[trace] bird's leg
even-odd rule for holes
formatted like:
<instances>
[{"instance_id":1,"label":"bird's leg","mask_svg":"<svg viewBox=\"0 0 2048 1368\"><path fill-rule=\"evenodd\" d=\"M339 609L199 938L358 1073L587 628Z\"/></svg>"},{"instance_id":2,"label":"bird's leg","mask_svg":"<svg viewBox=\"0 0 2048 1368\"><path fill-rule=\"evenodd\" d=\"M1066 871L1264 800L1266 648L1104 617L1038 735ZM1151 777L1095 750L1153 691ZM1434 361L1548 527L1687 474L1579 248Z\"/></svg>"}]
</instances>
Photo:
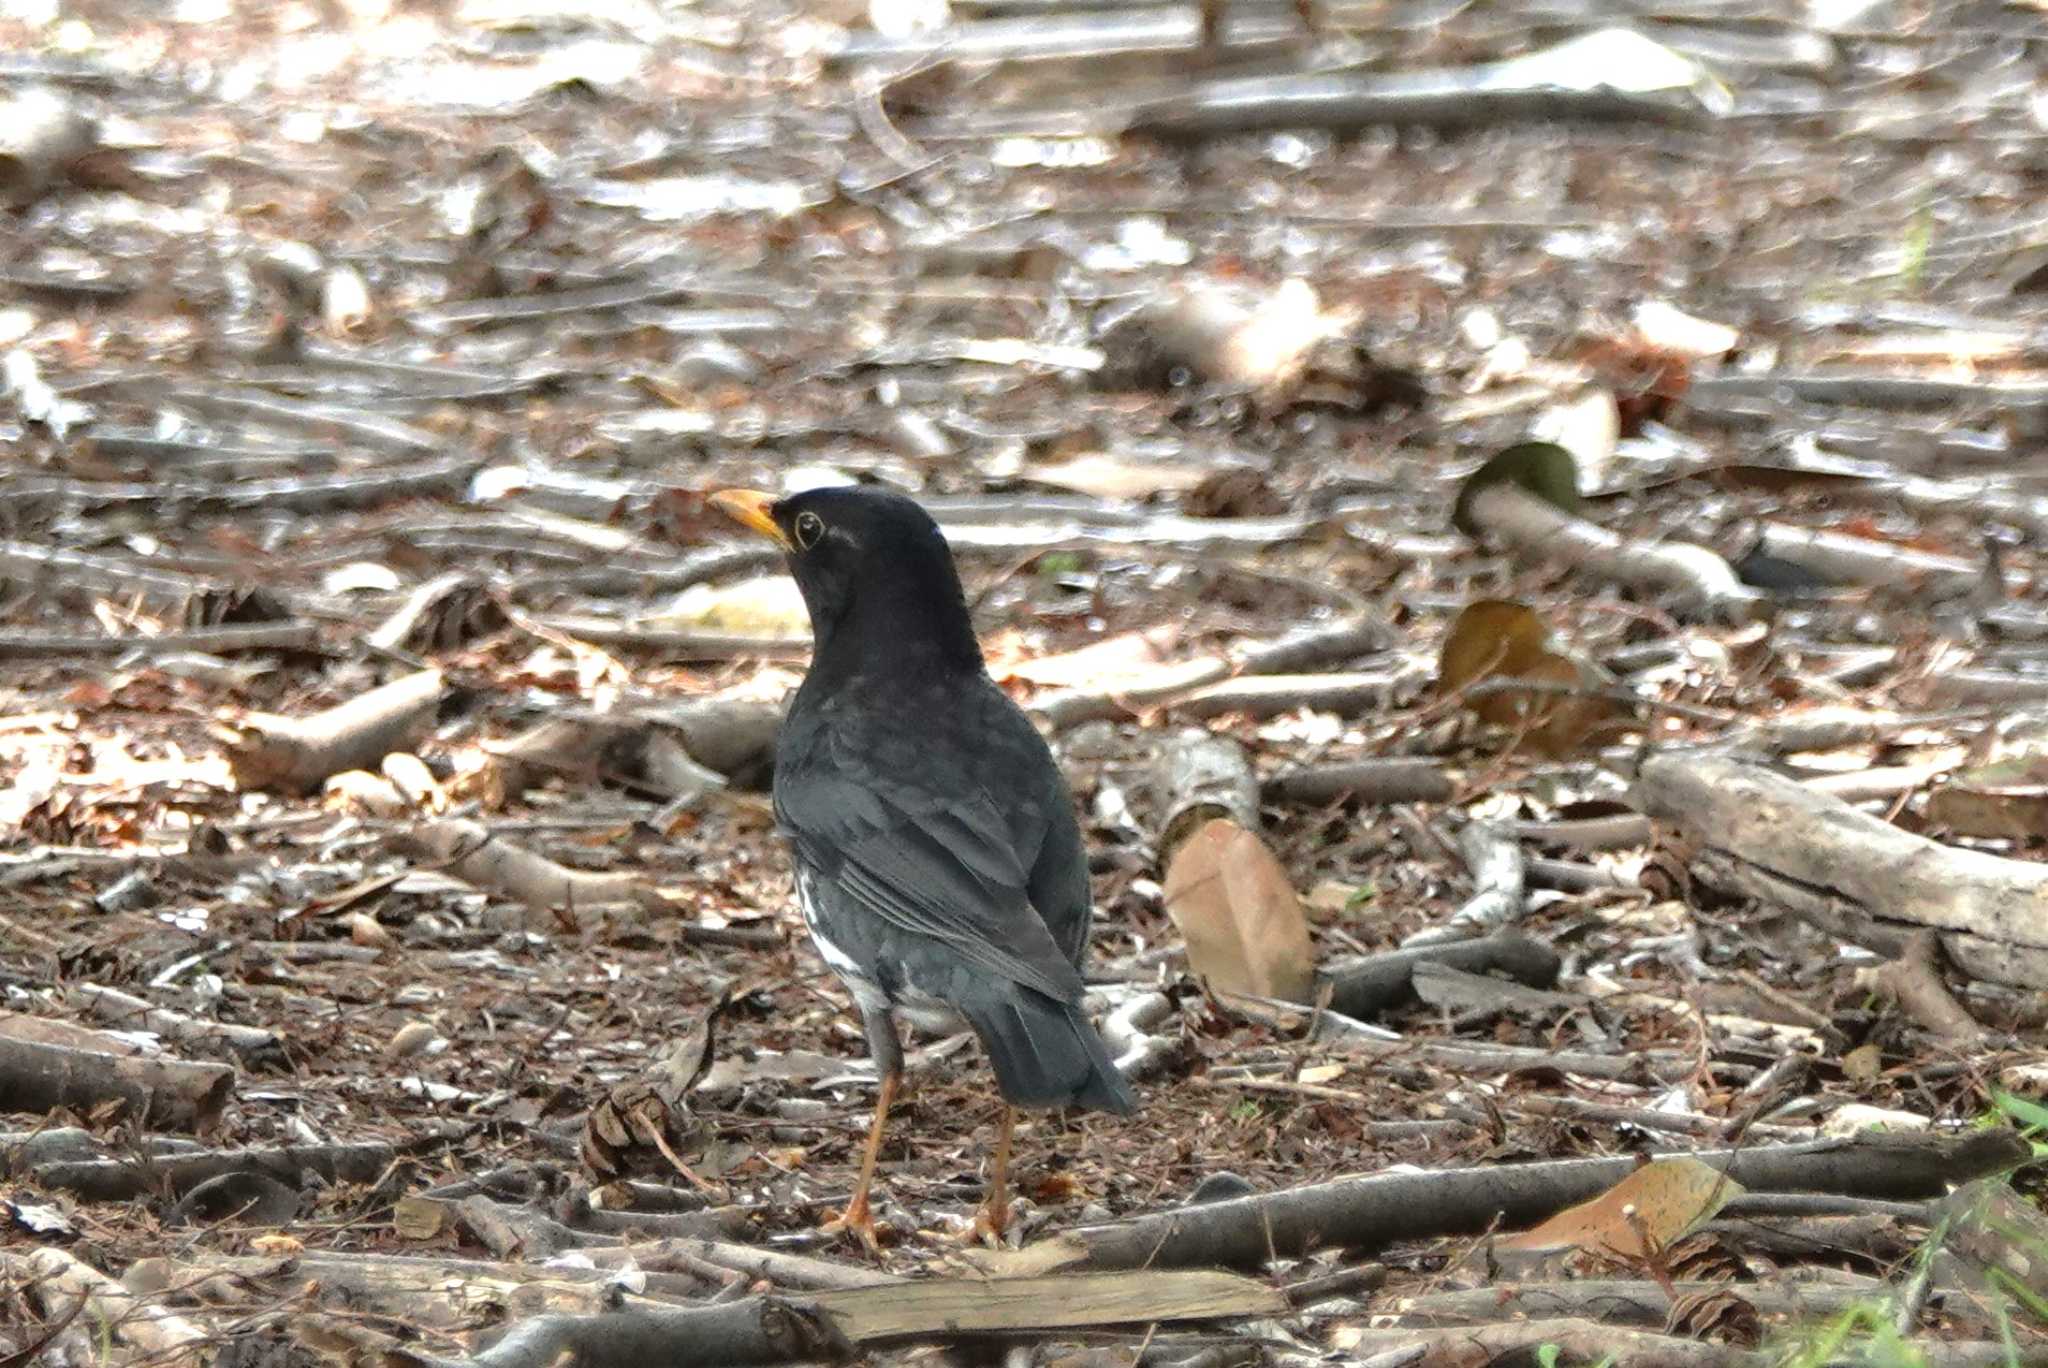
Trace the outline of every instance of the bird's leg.
<instances>
[{"instance_id":1,"label":"bird's leg","mask_svg":"<svg viewBox=\"0 0 2048 1368\"><path fill-rule=\"evenodd\" d=\"M997 1144L993 1157L989 1190L983 1206L976 1217L974 1233L1000 1240L1006 1228L1008 1216L1007 1169L1011 1151L1016 1109L1006 1102L1002 1107Z\"/></svg>"},{"instance_id":2,"label":"bird's leg","mask_svg":"<svg viewBox=\"0 0 2048 1368\"><path fill-rule=\"evenodd\" d=\"M863 1020L871 1054L880 1074L880 1088L854 1194L845 1211L826 1225L829 1231L849 1231L857 1235L871 1250L880 1250L869 1197L884 1135L889 1110L902 1081L903 1053L887 1010L863 1011Z\"/></svg>"}]
</instances>

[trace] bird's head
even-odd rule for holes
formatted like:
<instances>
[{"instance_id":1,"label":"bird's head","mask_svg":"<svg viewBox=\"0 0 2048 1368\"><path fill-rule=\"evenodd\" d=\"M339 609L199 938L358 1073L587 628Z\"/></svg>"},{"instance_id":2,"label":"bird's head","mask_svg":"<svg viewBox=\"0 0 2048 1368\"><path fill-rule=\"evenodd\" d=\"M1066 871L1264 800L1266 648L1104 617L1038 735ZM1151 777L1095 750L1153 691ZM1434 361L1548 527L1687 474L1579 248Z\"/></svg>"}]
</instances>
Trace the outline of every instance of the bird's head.
<instances>
[{"instance_id":1,"label":"bird's head","mask_svg":"<svg viewBox=\"0 0 2048 1368\"><path fill-rule=\"evenodd\" d=\"M931 515L907 497L875 488L849 486L814 489L781 498L751 490L724 490L712 496L711 503L739 523L780 545L808 608L815 640L815 665L860 670L870 654L981 667L981 657L949 548Z\"/></svg>"}]
</instances>

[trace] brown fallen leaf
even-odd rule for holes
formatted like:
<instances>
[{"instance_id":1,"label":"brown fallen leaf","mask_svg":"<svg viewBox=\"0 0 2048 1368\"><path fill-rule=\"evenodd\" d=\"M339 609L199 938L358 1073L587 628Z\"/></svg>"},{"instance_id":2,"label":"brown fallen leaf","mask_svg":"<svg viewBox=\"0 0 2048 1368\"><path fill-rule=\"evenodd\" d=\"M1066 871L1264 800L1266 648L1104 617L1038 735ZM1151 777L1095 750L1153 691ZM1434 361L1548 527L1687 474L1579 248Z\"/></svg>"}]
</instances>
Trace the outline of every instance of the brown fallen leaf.
<instances>
[{"instance_id":1,"label":"brown fallen leaf","mask_svg":"<svg viewBox=\"0 0 2048 1368\"><path fill-rule=\"evenodd\" d=\"M1656 1161L1637 1169L1601 1195L1560 1212L1531 1231L1509 1236L1497 1243L1496 1249L1531 1253L1568 1249L1619 1259L1640 1259L1664 1250L1718 1212L1725 1203L1745 1189L1724 1174L1701 1161L1681 1156Z\"/></svg>"},{"instance_id":2,"label":"brown fallen leaf","mask_svg":"<svg viewBox=\"0 0 2048 1368\"><path fill-rule=\"evenodd\" d=\"M1519 731L1522 746L1557 758L1572 753L1599 727L1620 712L1616 704L1596 692L1608 683L1596 664L1552 650L1543 618L1524 604L1502 600L1478 600L1465 607L1446 634L1439 657L1439 688L1446 693L1465 692L1488 680L1521 680L1583 691L1578 693L1498 689L1467 699L1467 706L1484 722Z\"/></svg>"},{"instance_id":3,"label":"brown fallen leaf","mask_svg":"<svg viewBox=\"0 0 2048 1368\"><path fill-rule=\"evenodd\" d=\"M1167 871L1164 894L1167 911L1186 939L1190 965L1216 990L1306 1003L1312 999L1314 958L1303 910L1283 867L1256 835L1220 817L1204 824L1178 848Z\"/></svg>"}]
</instances>

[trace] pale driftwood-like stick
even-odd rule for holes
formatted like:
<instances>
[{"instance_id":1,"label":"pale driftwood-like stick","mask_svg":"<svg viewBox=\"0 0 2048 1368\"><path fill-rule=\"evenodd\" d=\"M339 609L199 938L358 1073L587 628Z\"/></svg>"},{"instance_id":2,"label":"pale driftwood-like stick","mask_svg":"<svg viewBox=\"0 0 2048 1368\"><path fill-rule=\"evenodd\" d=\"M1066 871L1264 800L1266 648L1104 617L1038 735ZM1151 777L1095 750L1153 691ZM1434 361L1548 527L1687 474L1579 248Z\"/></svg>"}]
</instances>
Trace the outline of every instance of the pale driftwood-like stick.
<instances>
[{"instance_id":1,"label":"pale driftwood-like stick","mask_svg":"<svg viewBox=\"0 0 2048 1368\"><path fill-rule=\"evenodd\" d=\"M1765 1354L1671 1335L1612 1327L1596 1317L1498 1321L1490 1324L1421 1329L1377 1328L1361 1330L1348 1353L1373 1362L1444 1365L1448 1368L1478 1368L1499 1361L1541 1361L1535 1356L1545 1346L1553 1346L1560 1362L1600 1363L1610 1368L1766 1368L1775 1361Z\"/></svg>"},{"instance_id":2,"label":"pale driftwood-like stick","mask_svg":"<svg viewBox=\"0 0 2048 1368\"><path fill-rule=\"evenodd\" d=\"M539 911L568 914L615 906L632 906L645 911L666 910L668 906L638 872L604 873L571 869L492 834L480 823L453 818L421 825L394 838L399 848L444 867L446 872L480 888Z\"/></svg>"},{"instance_id":3,"label":"pale driftwood-like stick","mask_svg":"<svg viewBox=\"0 0 2048 1368\"><path fill-rule=\"evenodd\" d=\"M1412 662L1381 670L1320 674L1247 676L1205 685L1167 703L1173 713L1201 719L1235 714L1261 719L1303 709L1349 717L1378 712L1411 700L1428 682L1429 671Z\"/></svg>"},{"instance_id":4,"label":"pale driftwood-like stick","mask_svg":"<svg viewBox=\"0 0 2048 1368\"><path fill-rule=\"evenodd\" d=\"M1351 617L1328 625L1291 633L1274 640L1245 644L1228 656L1203 657L1162 666L1145 680L1113 689L1078 689L1047 692L1031 701L1029 708L1057 731L1089 721L1119 718L1176 700L1195 691L1240 676L1277 675L1311 670L1349 660L1386 647L1391 635L1386 623L1374 617Z\"/></svg>"},{"instance_id":5,"label":"pale driftwood-like stick","mask_svg":"<svg viewBox=\"0 0 2048 1368\"><path fill-rule=\"evenodd\" d=\"M1939 595L1965 595L1978 585L1983 567L1963 559L1824 530L1772 523L1760 527L1758 549L1768 555L1800 566L1831 583L1909 588L1921 586Z\"/></svg>"},{"instance_id":6,"label":"pale driftwood-like stick","mask_svg":"<svg viewBox=\"0 0 2048 1368\"><path fill-rule=\"evenodd\" d=\"M1394 1241L1527 1228L1566 1207L1601 1193L1635 1169L1634 1156L1379 1174L1145 1215L1114 1223L1072 1230L1021 1250L974 1256L992 1271L1044 1273L1063 1268L1250 1266L1327 1247L1376 1249ZM2025 1143L2012 1131L1981 1131L1954 1138L1871 1134L1844 1141L1688 1153L1691 1157L1726 1172L1751 1192L1794 1190L1897 1198L1939 1196L1950 1184L2019 1164L2029 1155Z\"/></svg>"},{"instance_id":7,"label":"pale driftwood-like stick","mask_svg":"<svg viewBox=\"0 0 2048 1368\"><path fill-rule=\"evenodd\" d=\"M1935 931L1952 960L1972 975L2024 988L2048 989L2048 865L2002 858L1982 851L1952 847L1898 829L1839 801L1757 767L1715 755L1663 755L1646 758L1638 771L1637 798L1647 814L1681 829L1705 848L1707 866L1739 879L1745 892L1775 900L1804 916L1824 920L1828 929L1895 955L1918 929Z\"/></svg>"},{"instance_id":8,"label":"pale driftwood-like stick","mask_svg":"<svg viewBox=\"0 0 2048 1368\"><path fill-rule=\"evenodd\" d=\"M1857 971L1857 986L1874 989L1897 1003L1914 1020L1952 1045L1966 1049L1982 1045L1986 1031L1956 1000L1942 980L1939 964L1940 946L1934 933L1922 930L1908 935L1898 957L1887 965Z\"/></svg>"},{"instance_id":9,"label":"pale driftwood-like stick","mask_svg":"<svg viewBox=\"0 0 2048 1368\"><path fill-rule=\"evenodd\" d=\"M0 1267L6 1268L12 1281L23 1282L33 1289L46 1314L56 1314L65 1302L83 1298L96 1322L115 1343L132 1349L163 1368L195 1368L211 1338L195 1323L143 1301L117 1281L96 1270L66 1250L46 1246L20 1250L0 1250Z\"/></svg>"},{"instance_id":10,"label":"pale driftwood-like stick","mask_svg":"<svg viewBox=\"0 0 2048 1368\"><path fill-rule=\"evenodd\" d=\"M583 1251L598 1268L629 1267L660 1271L677 1254L761 1280L787 1290L841 1290L888 1285L901 1281L892 1275L854 1265L729 1241L687 1237L672 1238Z\"/></svg>"},{"instance_id":11,"label":"pale driftwood-like stick","mask_svg":"<svg viewBox=\"0 0 2048 1368\"><path fill-rule=\"evenodd\" d=\"M1632 541L1559 509L1518 486L1502 483L1478 491L1469 502L1470 518L1519 553L1634 588L1671 595L1677 605L1710 616L1747 620L1762 600L1757 591L1742 583L1726 560L1708 548L1689 543Z\"/></svg>"},{"instance_id":12,"label":"pale driftwood-like stick","mask_svg":"<svg viewBox=\"0 0 2048 1368\"><path fill-rule=\"evenodd\" d=\"M392 837L394 847L416 858L430 860L455 877L525 907L555 927L568 918L580 925L590 924L607 909L633 908L637 914L674 915L676 907L638 873L574 870L490 833L482 824L457 818L427 823ZM781 935L769 924L724 926L698 924L676 920L663 923L663 928L687 942L763 949L781 945Z\"/></svg>"},{"instance_id":13,"label":"pale driftwood-like stick","mask_svg":"<svg viewBox=\"0 0 2048 1368\"><path fill-rule=\"evenodd\" d=\"M1157 864L1164 869L1179 846L1199 826L1214 818L1228 819L1249 832L1260 830L1259 788L1244 747L1236 739L1189 727L1166 737L1155 759L1153 784L1161 817L1158 823Z\"/></svg>"},{"instance_id":14,"label":"pale driftwood-like stick","mask_svg":"<svg viewBox=\"0 0 2048 1368\"><path fill-rule=\"evenodd\" d=\"M451 1368L464 1361L478 1368L548 1368L567 1359L581 1368L642 1368L653 1363L682 1368L716 1365L762 1365L843 1359L866 1346L951 1340L964 1335L1031 1332L1281 1314L1288 1308L1284 1294L1260 1282L1222 1272L1135 1270L1101 1275L1045 1278L928 1280L812 1294L801 1298L757 1298L702 1308L625 1311L595 1316L547 1316L518 1325L495 1345L465 1361L436 1358L415 1352L398 1354L400 1361L429 1368Z\"/></svg>"},{"instance_id":15,"label":"pale driftwood-like stick","mask_svg":"<svg viewBox=\"0 0 2048 1368\"><path fill-rule=\"evenodd\" d=\"M1474 820L1459 831L1457 841L1474 883L1474 894L1441 926L1428 927L1403 941L1403 949L1445 944L1496 931L1520 917L1526 898L1526 867L1521 847L1512 833L1496 824Z\"/></svg>"},{"instance_id":16,"label":"pale driftwood-like stick","mask_svg":"<svg viewBox=\"0 0 2048 1368\"><path fill-rule=\"evenodd\" d=\"M241 719L229 756L238 785L244 789L274 788L300 794L314 792L331 775L355 768L375 772L386 753L407 749L432 726L443 691L443 676L437 669L410 674L331 709L301 719L254 712Z\"/></svg>"},{"instance_id":17,"label":"pale driftwood-like stick","mask_svg":"<svg viewBox=\"0 0 2048 1368\"><path fill-rule=\"evenodd\" d=\"M92 1016L109 1025L128 1030L148 1030L183 1048L228 1049L244 1059L282 1056L282 1042L274 1032L259 1027L208 1021L159 1007L115 989L85 983L74 990Z\"/></svg>"},{"instance_id":18,"label":"pale driftwood-like stick","mask_svg":"<svg viewBox=\"0 0 2048 1368\"><path fill-rule=\"evenodd\" d=\"M0 1093L10 1111L47 1112L63 1106L84 1114L110 1102L124 1103L124 1117L148 1128L204 1131L218 1118L234 1087L235 1071L227 1065L141 1055L131 1043L64 1022L0 1012Z\"/></svg>"},{"instance_id":19,"label":"pale driftwood-like stick","mask_svg":"<svg viewBox=\"0 0 2048 1368\"><path fill-rule=\"evenodd\" d=\"M605 1283L617 1275L608 1269L445 1257L308 1250L288 1258L197 1252L147 1259L132 1266L125 1278L132 1287L176 1289L179 1295L232 1306L272 1305L280 1295L312 1285L326 1298L364 1312L395 1317L413 1326L449 1331L472 1327L479 1306L499 1306L527 1315L599 1312L605 1305ZM701 1294L702 1281L690 1275L646 1270L646 1295L684 1299Z\"/></svg>"}]
</instances>

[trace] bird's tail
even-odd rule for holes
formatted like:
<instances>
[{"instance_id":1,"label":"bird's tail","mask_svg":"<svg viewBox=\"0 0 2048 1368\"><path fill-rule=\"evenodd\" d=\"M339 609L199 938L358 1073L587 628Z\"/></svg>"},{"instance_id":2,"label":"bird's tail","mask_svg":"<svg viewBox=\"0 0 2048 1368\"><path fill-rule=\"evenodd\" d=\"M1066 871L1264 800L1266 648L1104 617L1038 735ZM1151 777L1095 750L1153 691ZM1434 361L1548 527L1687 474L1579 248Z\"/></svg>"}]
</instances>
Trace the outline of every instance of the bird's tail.
<instances>
[{"instance_id":1,"label":"bird's tail","mask_svg":"<svg viewBox=\"0 0 2048 1368\"><path fill-rule=\"evenodd\" d=\"M1128 1115L1137 1109L1136 1097L1111 1060L1105 1043L1076 1007L1019 985L1012 986L981 1001L958 1004L981 1041L995 1071L1002 1095L1014 1105L1025 1107L1076 1107Z\"/></svg>"}]
</instances>

